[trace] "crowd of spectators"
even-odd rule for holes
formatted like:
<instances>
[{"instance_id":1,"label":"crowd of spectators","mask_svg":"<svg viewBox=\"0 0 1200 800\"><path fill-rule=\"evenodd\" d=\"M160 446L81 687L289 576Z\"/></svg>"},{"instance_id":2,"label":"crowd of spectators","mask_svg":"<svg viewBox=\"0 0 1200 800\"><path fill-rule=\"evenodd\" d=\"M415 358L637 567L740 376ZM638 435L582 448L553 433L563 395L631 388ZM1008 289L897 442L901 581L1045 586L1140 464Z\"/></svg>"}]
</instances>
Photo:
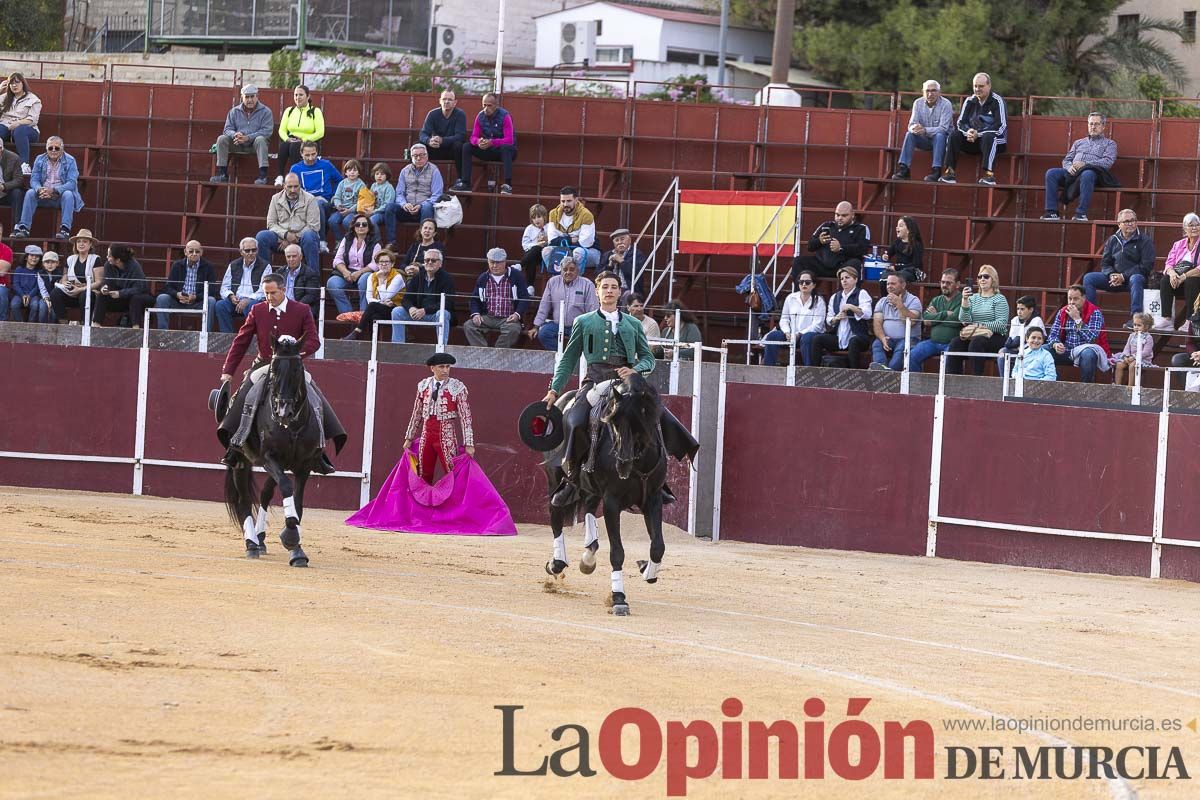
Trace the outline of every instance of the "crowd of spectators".
<instances>
[{"instance_id":1,"label":"crowd of spectators","mask_svg":"<svg viewBox=\"0 0 1200 800\"><path fill-rule=\"evenodd\" d=\"M399 168L347 157L339 167L321 155L326 119L307 86L297 86L278 124L253 85L244 85L215 144L214 184L229 184L231 158L254 155L258 169L254 184L267 185L273 135L278 137L276 193L269 198L264 229L238 243L240 253L219 273L199 241L188 241L156 293L131 248L116 243L103 250L86 228L71 236L73 217L83 206L78 167L60 136L52 135L31 165L31 145L39 139L40 100L19 72L0 82L0 136L15 148L0 153L0 200L14 208L13 239L28 238L37 208L54 208L61 214L56 238L72 243L69 257L31 245L15 256L0 249L0 318L33 322L62 322L91 295L89 324L104 325L110 313L120 313L136 328L151 308L151 324L169 328L169 310L204 312L212 329L231 333L253 305L264 300L262 278L278 269L288 298L311 305L318 316L322 284L340 319L355 325L346 338L361 338L376 321L435 322L443 338L457 321L455 279L444 269L445 251L435 220L435 203L472 190L473 161L498 162L503 173L499 192L511 195L517 140L514 118L489 91L471 126L453 91L442 92ZM948 354L947 371L985 373L990 359L961 357L997 354L1000 373L1007 355L1026 378L1055 379L1055 366L1075 365L1085 383L1111 368L1119 381L1132 381L1132 365L1153 363L1153 334L1176 330L1175 303L1180 294L1187 317L1200 300L1200 216L1188 213L1158 283L1163 313L1144 314L1144 299L1154 267L1155 246L1131 209L1123 209L1101 251L1099 269L1082 276L1046 326L1031 295L1020 297L1013 317L996 269L983 264L972 281L951 268L941 271L938 294L923 304L913 289L926 280L927 255L918 218L901 216L885 249L849 201L842 201L792 260L789 293L774 328L765 333L762 364L779 365L782 347L794 340L799 365L862 368L897 370L921 370L928 359ZM617 227L604 239L595 213L574 186L564 186L554 207L534 202L513 262L503 246L491 247L467 301L462 331L471 346L519 347L521 335L553 351L576 317L598 307L588 270L608 269L620 276L624 307L639 320L650 339L675 340L676 310L680 315L679 342L700 341L702 331L692 311L665 307L659 324L647 310L647 263L628 228ZM909 180L916 151L932 153L927 182L955 183L962 153L980 156L980 185L996 186L996 164L1007 143L1006 105L986 73L977 74L957 114L936 80L927 81L911 112L892 180ZM1059 166L1046 170L1044 221L1062 220L1073 202L1072 220L1086 220L1095 189L1117 184L1110 171L1118 155L1104 114L1088 114L1086 136L1072 143ZM1099 292L1130 294L1129 344L1113 356L1097 299ZM405 325L393 325L389 338L404 342ZM820 293L822 279L837 281L828 299ZM399 241L402 225L412 225L412 243ZM1200 363L1200 357L1184 353L1172 363ZM324 278L321 263L324 254L333 256Z\"/></svg>"}]
</instances>

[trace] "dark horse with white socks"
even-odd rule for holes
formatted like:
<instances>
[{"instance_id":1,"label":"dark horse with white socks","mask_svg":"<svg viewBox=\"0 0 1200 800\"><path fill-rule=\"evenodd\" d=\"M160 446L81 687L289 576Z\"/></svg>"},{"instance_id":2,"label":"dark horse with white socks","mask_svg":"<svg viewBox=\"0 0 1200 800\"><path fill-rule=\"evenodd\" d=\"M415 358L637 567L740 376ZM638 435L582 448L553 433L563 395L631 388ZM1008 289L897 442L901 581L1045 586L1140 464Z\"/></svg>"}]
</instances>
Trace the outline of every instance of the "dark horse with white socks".
<instances>
[{"instance_id":1,"label":"dark horse with white socks","mask_svg":"<svg viewBox=\"0 0 1200 800\"><path fill-rule=\"evenodd\" d=\"M294 567L307 567L309 561L300 544L304 489L313 465L320 456L323 444L320 426L308 398L307 380L301 357L301 343L289 337L273 338L266 397L257 409L251 434L240 448L245 459L239 459L236 467L226 467L224 494L227 508L234 524L243 528L247 558L257 558L266 551L265 540L268 508L277 485L283 498L285 525L279 540L290 553L289 564ZM252 466L263 466L268 476L260 494L255 489ZM258 504L256 521L253 515L256 496Z\"/></svg>"},{"instance_id":2,"label":"dark horse with white socks","mask_svg":"<svg viewBox=\"0 0 1200 800\"><path fill-rule=\"evenodd\" d=\"M581 465L578 502L570 507L550 507L551 525L554 536L554 558L545 565L549 574L559 576L567 566L563 526L582 513L587 513L584 551L579 570L588 575L594 570L598 543L594 518L590 512L601 503L609 541L612 572L612 608L615 615L623 616L629 613L623 581L624 550L620 530L620 517L623 510L640 509L650 538L650 561L638 561L640 573L647 583L655 583L665 550L662 528L663 488L667 474L668 458L660 424L663 406L657 390L636 372L623 379L613 381L612 389L603 403L597 439L594 446L594 467L590 470ZM550 494L554 493L563 477L562 459L569 440L547 454L544 463ZM563 410L575 393L569 391L555 403ZM589 458L585 456L574 462L583 465Z\"/></svg>"}]
</instances>

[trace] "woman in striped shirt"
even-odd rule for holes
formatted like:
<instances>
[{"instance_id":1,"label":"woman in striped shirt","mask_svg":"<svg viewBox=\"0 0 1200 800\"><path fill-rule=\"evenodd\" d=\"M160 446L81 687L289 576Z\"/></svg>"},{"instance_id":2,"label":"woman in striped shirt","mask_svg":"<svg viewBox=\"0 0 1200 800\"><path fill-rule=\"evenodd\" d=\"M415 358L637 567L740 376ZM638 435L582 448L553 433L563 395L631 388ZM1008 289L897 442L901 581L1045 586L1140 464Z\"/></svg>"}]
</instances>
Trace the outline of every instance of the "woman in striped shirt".
<instances>
[{"instance_id":1,"label":"woman in striped shirt","mask_svg":"<svg viewBox=\"0 0 1200 800\"><path fill-rule=\"evenodd\" d=\"M1009 324L1009 301L1001 294L997 270L992 265L982 265L979 270L978 278L979 290L976 294L968 283L963 289L963 299L959 317L964 326L960 337L951 343L947 360L947 372L954 374L963 374L963 358L953 354L962 352L981 353L997 353L1004 344ZM982 376L987 362L992 359L972 358L972 368L976 376Z\"/></svg>"}]
</instances>

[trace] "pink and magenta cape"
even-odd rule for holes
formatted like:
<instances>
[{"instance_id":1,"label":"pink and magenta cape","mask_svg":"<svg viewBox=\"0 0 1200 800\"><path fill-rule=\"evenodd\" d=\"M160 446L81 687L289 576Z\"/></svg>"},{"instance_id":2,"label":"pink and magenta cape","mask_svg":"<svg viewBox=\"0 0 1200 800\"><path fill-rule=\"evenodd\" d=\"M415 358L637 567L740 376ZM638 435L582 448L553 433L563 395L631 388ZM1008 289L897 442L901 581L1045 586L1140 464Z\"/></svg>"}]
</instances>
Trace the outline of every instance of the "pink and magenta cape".
<instances>
[{"instance_id":1,"label":"pink and magenta cape","mask_svg":"<svg viewBox=\"0 0 1200 800\"><path fill-rule=\"evenodd\" d=\"M432 485L425 482L416 471L414 454L415 448L400 459L373 500L346 520L347 524L370 529L419 533L465 535L517 535L516 526L507 507L480 466L469 454L462 452L454 459L452 471Z\"/></svg>"}]
</instances>

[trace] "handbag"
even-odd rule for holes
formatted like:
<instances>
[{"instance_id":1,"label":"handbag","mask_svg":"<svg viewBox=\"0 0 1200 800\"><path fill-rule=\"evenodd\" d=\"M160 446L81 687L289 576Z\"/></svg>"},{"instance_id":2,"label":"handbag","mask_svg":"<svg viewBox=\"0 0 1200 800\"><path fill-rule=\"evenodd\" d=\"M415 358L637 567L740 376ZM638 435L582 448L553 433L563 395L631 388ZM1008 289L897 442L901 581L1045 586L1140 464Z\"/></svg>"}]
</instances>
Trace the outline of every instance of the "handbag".
<instances>
[{"instance_id":1,"label":"handbag","mask_svg":"<svg viewBox=\"0 0 1200 800\"><path fill-rule=\"evenodd\" d=\"M338 322L351 322L356 324L360 322L363 314L363 312L358 310L340 313L336 318Z\"/></svg>"},{"instance_id":2,"label":"handbag","mask_svg":"<svg viewBox=\"0 0 1200 800\"><path fill-rule=\"evenodd\" d=\"M561 261L572 253L573 249L569 237L558 237L549 243L553 246L548 257L544 259L542 271L550 273L554 275L560 274L560 269ZM587 264L580 265L580 274L582 274Z\"/></svg>"},{"instance_id":3,"label":"handbag","mask_svg":"<svg viewBox=\"0 0 1200 800\"><path fill-rule=\"evenodd\" d=\"M990 328L978 323L971 323L963 326L960 332L959 337L964 340L968 340L978 337L991 337L993 333Z\"/></svg>"},{"instance_id":4,"label":"handbag","mask_svg":"<svg viewBox=\"0 0 1200 800\"><path fill-rule=\"evenodd\" d=\"M367 187L360 189L357 195L356 210L359 213L373 213L375 210L375 197L373 192Z\"/></svg>"},{"instance_id":5,"label":"handbag","mask_svg":"<svg viewBox=\"0 0 1200 800\"><path fill-rule=\"evenodd\" d=\"M443 195L441 199L434 203L434 221L436 226L441 229L448 228L463 221L463 211L458 197L453 195Z\"/></svg>"}]
</instances>

